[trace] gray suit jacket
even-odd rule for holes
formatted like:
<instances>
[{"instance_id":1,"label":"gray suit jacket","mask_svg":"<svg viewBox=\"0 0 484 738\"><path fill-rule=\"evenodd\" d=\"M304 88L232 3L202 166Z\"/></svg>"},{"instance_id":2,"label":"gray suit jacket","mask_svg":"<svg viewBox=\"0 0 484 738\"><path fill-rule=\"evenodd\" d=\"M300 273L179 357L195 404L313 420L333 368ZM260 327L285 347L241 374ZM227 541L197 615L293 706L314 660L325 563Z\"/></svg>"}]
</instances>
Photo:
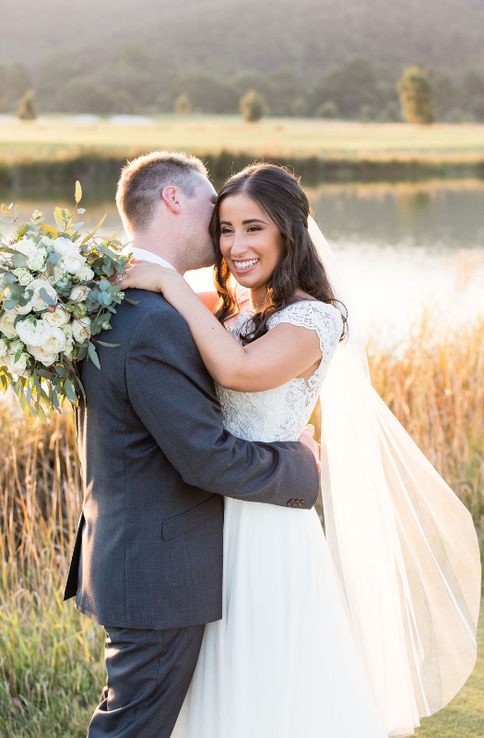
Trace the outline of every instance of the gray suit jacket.
<instances>
[{"instance_id":1,"label":"gray suit jacket","mask_svg":"<svg viewBox=\"0 0 484 738\"><path fill-rule=\"evenodd\" d=\"M211 379L194 344L185 320L158 294L131 289L130 297L140 302L135 306L123 302L112 322L113 330L101 338L122 345L116 348L97 346L102 368L100 372L91 361L81 362L81 376L88 400L81 403L77 413L78 439L84 487L84 504L64 599L75 596L78 609L103 625L152 629L177 628L214 621L221 618L223 533L223 495L243 500L311 508L318 496L318 472L312 453L300 443L250 443L234 437L223 429L221 410Z\"/></svg>"}]
</instances>

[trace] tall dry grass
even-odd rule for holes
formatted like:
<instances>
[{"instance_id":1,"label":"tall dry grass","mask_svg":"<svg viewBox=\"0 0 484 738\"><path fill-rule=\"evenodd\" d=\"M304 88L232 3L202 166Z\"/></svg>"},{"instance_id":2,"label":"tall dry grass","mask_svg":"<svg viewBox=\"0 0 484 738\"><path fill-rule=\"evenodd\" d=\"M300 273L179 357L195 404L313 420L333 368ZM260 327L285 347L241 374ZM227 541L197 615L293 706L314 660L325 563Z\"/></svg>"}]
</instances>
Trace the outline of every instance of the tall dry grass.
<instances>
[{"instance_id":1,"label":"tall dry grass","mask_svg":"<svg viewBox=\"0 0 484 738\"><path fill-rule=\"evenodd\" d=\"M18 738L82 737L103 680L101 631L76 612L71 603L62 603L62 591L81 503L73 421L71 414L50 418L47 426L24 418L14 407L0 406L0 546L1 568L0 593L0 735ZM425 322L419 336L402 352L368 350L374 385L421 448L472 512L484 548L484 321L457 335L437 340Z\"/></svg>"}]
</instances>

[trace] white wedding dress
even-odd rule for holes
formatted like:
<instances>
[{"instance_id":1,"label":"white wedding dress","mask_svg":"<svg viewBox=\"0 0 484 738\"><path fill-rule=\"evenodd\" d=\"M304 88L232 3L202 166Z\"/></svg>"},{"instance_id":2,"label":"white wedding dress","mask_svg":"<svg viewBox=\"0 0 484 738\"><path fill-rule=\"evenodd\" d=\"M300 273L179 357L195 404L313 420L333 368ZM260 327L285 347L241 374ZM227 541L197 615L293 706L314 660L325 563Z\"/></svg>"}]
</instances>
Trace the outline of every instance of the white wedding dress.
<instances>
[{"instance_id":1,"label":"white wedding dress","mask_svg":"<svg viewBox=\"0 0 484 738\"><path fill-rule=\"evenodd\" d=\"M172 738L385 738L387 734L380 721L353 632L346 604L317 512L225 498L224 547L223 619L207 625L195 673ZM330 305L315 301L303 301L285 308L270 319L269 329L284 321L318 333L323 359L310 380L296 378L277 388L263 392L243 393L217 387L226 428L236 436L252 441L294 441L299 438L313 410L343 327L340 312ZM252 315L242 312L230 330L237 337Z\"/></svg>"}]
</instances>

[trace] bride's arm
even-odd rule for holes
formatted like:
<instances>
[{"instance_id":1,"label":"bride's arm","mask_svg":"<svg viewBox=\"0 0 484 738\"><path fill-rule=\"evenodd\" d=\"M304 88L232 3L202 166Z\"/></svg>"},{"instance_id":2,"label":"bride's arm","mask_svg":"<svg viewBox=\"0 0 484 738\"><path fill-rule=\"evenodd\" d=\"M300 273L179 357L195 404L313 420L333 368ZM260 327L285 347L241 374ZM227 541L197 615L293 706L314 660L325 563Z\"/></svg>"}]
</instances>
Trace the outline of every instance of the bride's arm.
<instances>
[{"instance_id":1,"label":"bride's arm","mask_svg":"<svg viewBox=\"0 0 484 738\"><path fill-rule=\"evenodd\" d=\"M277 325L258 340L246 346L241 346L213 315L197 296L182 276L175 271L147 262L137 262L127 273L120 289L137 288L160 292L186 320L195 343L210 374L220 386L239 391L262 391L279 386L302 374L322 358L318 335L313 331L287 323Z\"/></svg>"}]
</instances>

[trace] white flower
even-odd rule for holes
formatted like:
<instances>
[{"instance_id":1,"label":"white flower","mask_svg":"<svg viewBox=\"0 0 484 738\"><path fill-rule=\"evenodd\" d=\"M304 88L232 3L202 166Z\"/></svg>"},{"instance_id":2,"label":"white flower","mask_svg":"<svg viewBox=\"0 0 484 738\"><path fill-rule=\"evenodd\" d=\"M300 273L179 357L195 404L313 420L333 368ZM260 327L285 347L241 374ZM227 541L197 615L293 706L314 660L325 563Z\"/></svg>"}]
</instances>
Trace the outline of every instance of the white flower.
<instances>
[{"instance_id":1,"label":"white flower","mask_svg":"<svg viewBox=\"0 0 484 738\"><path fill-rule=\"evenodd\" d=\"M37 360L46 366L49 366L58 360L58 354L54 353L50 353L46 352L43 348L36 346L31 345L27 345L26 347L31 355Z\"/></svg>"},{"instance_id":2,"label":"white flower","mask_svg":"<svg viewBox=\"0 0 484 738\"><path fill-rule=\"evenodd\" d=\"M66 339L65 335L61 329L55 327L51 327L51 332L47 339L43 342L42 347L47 353L58 353L64 350L66 343Z\"/></svg>"},{"instance_id":3,"label":"white flower","mask_svg":"<svg viewBox=\"0 0 484 738\"><path fill-rule=\"evenodd\" d=\"M94 272L87 264L81 268L77 274L77 276L79 280L87 282L93 279L95 275L94 276Z\"/></svg>"},{"instance_id":4,"label":"white flower","mask_svg":"<svg viewBox=\"0 0 484 738\"><path fill-rule=\"evenodd\" d=\"M90 318L86 316L86 317L73 321L72 326L72 331L74 340L79 344L83 343L90 338L90 328L91 322Z\"/></svg>"},{"instance_id":5,"label":"white flower","mask_svg":"<svg viewBox=\"0 0 484 738\"><path fill-rule=\"evenodd\" d=\"M69 318L69 314L62 308L58 307L54 312L47 311L44 315L44 320L46 320L51 326L59 328L63 326L68 322Z\"/></svg>"},{"instance_id":6,"label":"white flower","mask_svg":"<svg viewBox=\"0 0 484 738\"><path fill-rule=\"evenodd\" d=\"M5 356L3 360L5 365L10 373L15 374L22 374L25 370L27 366L27 362L29 358L28 354L22 353L19 357L17 361L14 360L14 355L9 355Z\"/></svg>"},{"instance_id":7,"label":"white flower","mask_svg":"<svg viewBox=\"0 0 484 738\"><path fill-rule=\"evenodd\" d=\"M55 241L49 237L45 235L44 235L41 240L40 239L39 245L41 244L46 248L50 247L54 247Z\"/></svg>"},{"instance_id":8,"label":"white flower","mask_svg":"<svg viewBox=\"0 0 484 738\"><path fill-rule=\"evenodd\" d=\"M33 279L33 277L29 270L24 268L18 268L13 270L13 273L17 278L21 286L27 286Z\"/></svg>"},{"instance_id":9,"label":"white flower","mask_svg":"<svg viewBox=\"0 0 484 738\"><path fill-rule=\"evenodd\" d=\"M9 346L7 352L10 355L14 355L20 350L23 348L23 344L20 340L16 339L16 340L11 341Z\"/></svg>"},{"instance_id":10,"label":"white flower","mask_svg":"<svg viewBox=\"0 0 484 738\"><path fill-rule=\"evenodd\" d=\"M67 341L72 340L73 336L72 325L68 323L61 327L66 337Z\"/></svg>"},{"instance_id":11,"label":"white flower","mask_svg":"<svg viewBox=\"0 0 484 738\"><path fill-rule=\"evenodd\" d=\"M0 358L3 358L8 352L8 348L7 343L4 338L0 338Z\"/></svg>"},{"instance_id":12,"label":"white flower","mask_svg":"<svg viewBox=\"0 0 484 738\"><path fill-rule=\"evenodd\" d=\"M68 276L65 271L63 267L58 264L55 264L54 267L53 281L56 283Z\"/></svg>"},{"instance_id":13,"label":"white flower","mask_svg":"<svg viewBox=\"0 0 484 738\"><path fill-rule=\"evenodd\" d=\"M71 337L71 339L66 340L66 344L63 352L65 356L68 360L73 358L73 354L74 344Z\"/></svg>"},{"instance_id":14,"label":"white flower","mask_svg":"<svg viewBox=\"0 0 484 738\"><path fill-rule=\"evenodd\" d=\"M18 323L17 328L18 335L21 340L25 344L38 347L43 346L45 342L51 335L54 329L43 319L33 321L35 320L28 318Z\"/></svg>"},{"instance_id":15,"label":"white flower","mask_svg":"<svg viewBox=\"0 0 484 738\"><path fill-rule=\"evenodd\" d=\"M17 313L13 311L6 310L0 319L0 330L6 337L10 339L16 337L18 334L16 328L14 327L14 323L17 317Z\"/></svg>"},{"instance_id":16,"label":"white flower","mask_svg":"<svg viewBox=\"0 0 484 738\"><path fill-rule=\"evenodd\" d=\"M30 313L32 309L32 305L30 300L26 305L22 306L17 305L14 309L16 313L21 315L25 315Z\"/></svg>"},{"instance_id":17,"label":"white flower","mask_svg":"<svg viewBox=\"0 0 484 738\"><path fill-rule=\"evenodd\" d=\"M82 256L79 250L79 246L68 239L62 237L55 240L54 245L54 250L62 255L60 260L58 261L58 265L71 274L76 275L85 266L86 262L84 256Z\"/></svg>"},{"instance_id":18,"label":"white flower","mask_svg":"<svg viewBox=\"0 0 484 738\"><path fill-rule=\"evenodd\" d=\"M83 285L75 285L72 289L68 298L74 302L79 303L85 300L87 296L91 291L87 286Z\"/></svg>"},{"instance_id":19,"label":"white flower","mask_svg":"<svg viewBox=\"0 0 484 738\"><path fill-rule=\"evenodd\" d=\"M43 299L40 295L40 291L43 287L47 293L55 303L57 300L57 293L50 283L50 282L44 279L39 278L34 280L29 284L28 288L33 290L34 293L31 299L30 303L34 311L44 311L48 308L48 304Z\"/></svg>"},{"instance_id":20,"label":"white flower","mask_svg":"<svg viewBox=\"0 0 484 738\"><path fill-rule=\"evenodd\" d=\"M44 249L42 249L27 259L26 266L34 271L40 271L44 268L44 264L46 253Z\"/></svg>"},{"instance_id":21,"label":"white flower","mask_svg":"<svg viewBox=\"0 0 484 738\"><path fill-rule=\"evenodd\" d=\"M30 239L24 238L14 244L13 248L17 251L24 255L28 258L32 257L37 251L37 247L34 241Z\"/></svg>"}]
</instances>

